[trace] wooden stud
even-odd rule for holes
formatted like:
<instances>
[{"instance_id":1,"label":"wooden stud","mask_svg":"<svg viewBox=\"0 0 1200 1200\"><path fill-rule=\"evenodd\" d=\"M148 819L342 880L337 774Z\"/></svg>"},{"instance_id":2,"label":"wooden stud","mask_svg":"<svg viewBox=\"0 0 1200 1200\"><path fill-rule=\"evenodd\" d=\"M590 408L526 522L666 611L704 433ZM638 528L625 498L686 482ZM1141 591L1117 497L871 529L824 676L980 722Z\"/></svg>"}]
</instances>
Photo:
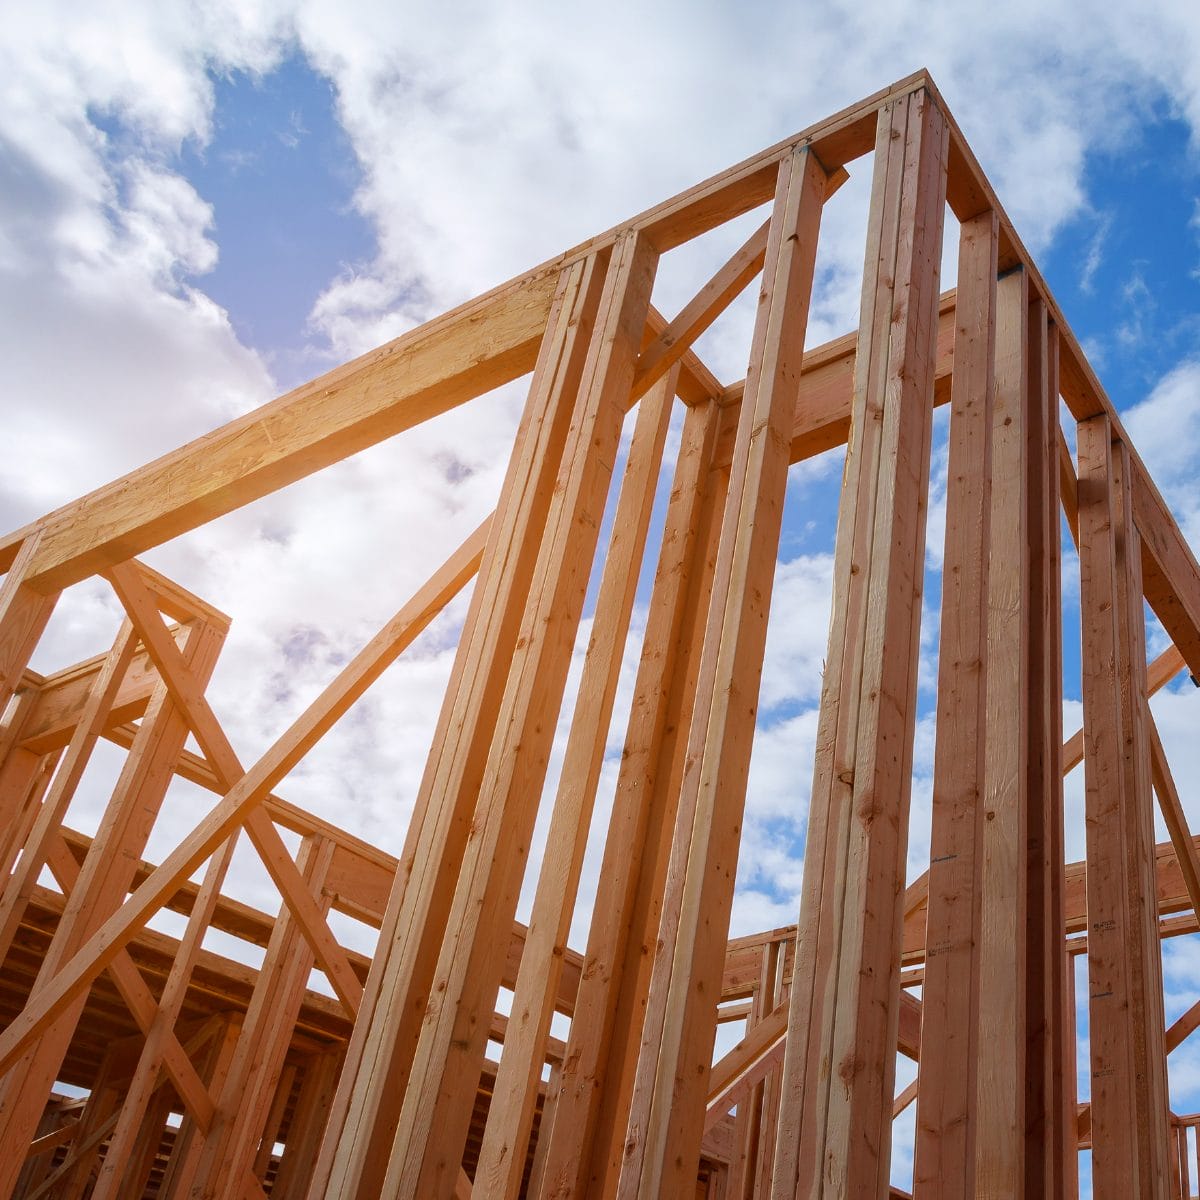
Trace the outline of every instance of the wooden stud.
<instances>
[{"instance_id":1,"label":"wooden stud","mask_svg":"<svg viewBox=\"0 0 1200 1200\"><path fill-rule=\"evenodd\" d=\"M284 1061L314 958L298 918L286 907L276 924L217 1104L213 1127L206 1137L192 1185L192 1196L199 1200L219 1200L232 1192L252 1170L284 1067ZM310 894L320 896L333 852L333 845L319 836L307 839L300 850L299 869Z\"/></svg>"},{"instance_id":2,"label":"wooden stud","mask_svg":"<svg viewBox=\"0 0 1200 1200\"><path fill-rule=\"evenodd\" d=\"M924 90L884 107L879 117L852 427L835 554L833 618L823 687L789 1028L773 1189L776 1200L823 1195L875 1197L887 1188L895 1046L899 1017L898 966L915 691L941 237L945 192L946 134L940 111Z\"/></svg>"},{"instance_id":3,"label":"wooden stud","mask_svg":"<svg viewBox=\"0 0 1200 1200\"><path fill-rule=\"evenodd\" d=\"M675 391L674 371L641 402L594 613L591 636L561 770L559 787L547 837L547 854L541 873L513 999L512 1012L475 1176L491 1195L514 1200L521 1186L545 1044L558 991L560 970L573 912L612 711Z\"/></svg>"},{"instance_id":4,"label":"wooden stud","mask_svg":"<svg viewBox=\"0 0 1200 1200\"><path fill-rule=\"evenodd\" d=\"M411 979L431 999L421 1032L384 1186L390 1194L417 1197L436 1193L457 1175L474 1096L451 1081L472 1077L481 1064L488 1030L482 1016L492 1011L502 969L500 932L512 925L554 729L594 554L658 255L640 236L630 235L617 241L605 284L545 532L497 726L478 795L474 836L468 838L440 957L432 980Z\"/></svg>"},{"instance_id":5,"label":"wooden stud","mask_svg":"<svg viewBox=\"0 0 1200 1200\"><path fill-rule=\"evenodd\" d=\"M338 1048L334 1047L321 1053L310 1056L305 1063L298 1097L291 1117L282 1159L272 1187L272 1197L276 1200L301 1200L308 1183L312 1164L318 1151L325 1120L336 1084L342 1057Z\"/></svg>"},{"instance_id":6,"label":"wooden stud","mask_svg":"<svg viewBox=\"0 0 1200 1200\"><path fill-rule=\"evenodd\" d=\"M1074 1081L1064 1078L1065 1040L1074 1038L1074 1021L1065 1024L1066 973L1073 968L1062 947L1065 930L1065 842L1062 779L1062 693L1060 495L1057 331L1040 296L1032 299L1029 307L1028 356L1028 451L1027 526L1029 541L1029 690L1026 900L1025 1195L1067 1196L1077 1171L1073 1149L1068 1154L1070 1114L1074 1108Z\"/></svg>"},{"instance_id":7,"label":"wooden stud","mask_svg":"<svg viewBox=\"0 0 1200 1200\"><path fill-rule=\"evenodd\" d=\"M1114 444L1111 455L1114 514L1116 609L1120 655L1118 664L1123 720L1122 764L1125 807L1126 901L1129 907L1128 935L1132 985L1130 995L1134 1065L1142 1087L1133 1115L1137 1125L1140 1175L1148 1195L1158 1195L1167 1186L1168 1168L1164 1153L1168 1135L1169 1105L1165 1056L1162 966L1155 896L1155 871L1151 757L1148 736L1149 713L1147 699L1144 589L1142 571L1141 537L1133 517L1132 459L1124 442Z\"/></svg>"},{"instance_id":8,"label":"wooden stud","mask_svg":"<svg viewBox=\"0 0 1200 1200\"><path fill-rule=\"evenodd\" d=\"M649 950L658 929L658 915L686 743L683 731L693 704L706 608L727 481L723 472L713 469L713 451L725 414L714 402L686 414L652 594L599 883L579 993L576 1000L566 1054L550 1123L540 1134L547 1142L541 1196L566 1198L611 1176L615 1182L624 1140L624 1112L632 1086L640 1035L640 1015L649 981Z\"/></svg>"},{"instance_id":9,"label":"wooden stud","mask_svg":"<svg viewBox=\"0 0 1200 1200\"><path fill-rule=\"evenodd\" d=\"M174 1038L174 1029L184 1001L187 986L202 939L210 923L236 843L236 837L231 837L210 862L162 994L132 1079L124 1097L119 1118L97 1178L92 1200L109 1200L116 1197L122 1181L122 1170L145 1116L165 1054L167 1041ZM210 1100L207 1113L194 1113L205 1132L212 1126L212 1105Z\"/></svg>"},{"instance_id":10,"label":"wooden stud","mask_svg":"<svg viewBox=\"0 0 1200 1200\"><path fill-rule=\"evenodd\" d=\"M1115 487L1111 424L1103 414L1078 423L1081 602L1083 614L1083 680L1088 857L1087 884L1093 1183L1098 1199L1128 1195L1165 1196L1165 1142L1154 1148L1152 1132L1162 1118L1154 1112L1159 1094L1146 1070L1162 1070L1164 1059L1154 1068L1143 1048L1147 1037L1145 998L1134 995L1147 985L1143 948L1147 924L1157 916L1141 902L1140 871L1131 879L1130 841L1135 858L1141 824L1133 810L1142 802L1149 808L1148 783L1144 797L1130 796L1128 788L1138 786L1139 770L1127 770L1126 741L1134 754L1139 744L1135 715L1127 706L1133 695L1124 689L1123 649L1129 644L1121 629L1121 566L1132 567L1131 554L1118 552L1118 537L1134 533L1124 511L1128 494ZM1135 938L1131 924L1141 924L1142 936Z\"/></svg>"},{"instance_id":11,"label":"wooden stud","mask_svg":"<svg viewBox=\"0 0 1200 1200\"><path fill-rule=\"evenodd\" d=\"M922 1071L914 1161L914 1197L974 1195L977 1055L981 1035L979 999L980 892L985 781L984 752L987 743L988 593L989 576L998 224L990 210L962 225L950 434L939 662L937 724L923 1002L929 1022L924 1031L938 1047Z\"/></svg>"},{"instance_id":12,"label":"wooden stud","mask_svg":"<svg viewBox=\"0 0 1200 1200\"><path fill-rule=\"evenodd\" d=\"M1028 321L1027 276L1018 269L1001 280L998 288L996 398L993 432L993 480L990 548L988 729L981 890L980 1015L989 1036L980 1043L976 1102L978 1129L976 1168L976 1194L992 1197L1021 1195L1024 1173L1025 1011L1029 726L1032 717L1025 706L1012 704L1012 697L1029 692L1029 612L1030 534L1026 498L1029 484Z\"/></svg>"},{"instance_id":13,"label":"wooden stud","mask_svg":"<svg viewBox=\"0 0 1200 1200\"><path fill-rule=\"evenodd\" d=\"M493 527L494 532L471 603L379 941L379 947L317 1165L312 1192L314 1200L381 1187L427 995L472 820L473 799L481 784L503 693L566 439L573 398L580 385L591 331L600 303L606 263L590 258L562 273ZM412 986L405 996L403 980Z\"/></svg>"},{"instance_id":14,"label":"wooden stud","mask_svg":"<svg viewBox=\"0 0 1200 1200\"><path fill-rule=\"evenodd\" d=\"M799 374L826 178L823 168L806 149L781 163L748 374L711 597L698 689L688 740L688 767L683 780L663 913L617 1196L650 1195L679 1190L696 1173L716 1017L716 997L728 931L740 829L787 474L786 439L792 411L791 380Z\"/></svg>"}]
</instances>

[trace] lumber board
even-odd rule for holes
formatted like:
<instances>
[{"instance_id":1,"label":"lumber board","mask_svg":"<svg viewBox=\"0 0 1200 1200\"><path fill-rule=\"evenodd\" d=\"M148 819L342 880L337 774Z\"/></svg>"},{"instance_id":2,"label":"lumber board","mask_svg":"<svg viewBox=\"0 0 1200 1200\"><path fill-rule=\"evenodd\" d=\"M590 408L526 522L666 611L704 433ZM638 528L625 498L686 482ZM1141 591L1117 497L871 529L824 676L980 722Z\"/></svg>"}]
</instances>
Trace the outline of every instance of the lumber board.
<instances>
[{"instance_id":1,"label":"lumber board","mask_svg":"<svg viewBox=\"0 0 1200 1200\"><path fill-rule=\"evenodd\" d=\"M570 926L572 921L590 825L648 531L674 397L677 372L671 369L641 402L616 509L559 782L512 1007L517 1021L505 1043L474 1179L498 1200L516 1200L522 1181L544 1056L541 1049L548 1035Z\"/></svg>"},{"instance_id":2,"label":"lumber board","mask_svg":"<svg viewBox=\"0 0 1200 1200\"><path fill-rule=\"evenodd\" d=\"M937 724L929 870L926 876L926 966L923 1002L937 1054L927 1056L918 1103L913 1192L922 1199L975 1193L975 1089L980 1026L979 963L983 812L979 799L985 790L984 751L988 741L988 590L990 554L993 405L995 400L997 219L990 210L963 224L960 236L959 293L956 311L939 665Z\"/></svg>"},{"instance_id":3,"label":"lumber board","mask_svg":"<svg viewBox=\"0 0 1200 1200\"><path fill-rule=\"evenodd\" d=\"M1130 902L1126 841L1130 835L1130 802L1122 748L1132 715L1123 701L1118 552L1115 531L1121 519L1119 500L1114 497L1111 424L1104 414L1080 422L1078 429L1081 599L1084 615L1083 689L1085 712L1085 788L1088 822L1087 896L1092 1088L1093 1156L1099 1197L1155 1193L1155 1180L1143 1177L1147 1167L1139 1144L1149 1116L1148 1080L1140 1074L1135 1056L1137 1000L1134 994L1142 978L1130 952L1142 944L1129 927L1137 912Z\"/></svg>"},{"instance_id":4,"label":"lumber board","mask_svg":"<svg viewBox=\"0 0 1200 1200\"><path fill-rule=\"evenodd\" d=\"M1026 499L1030 472L1028 449L1030 418L1027 383L1027 330L1029 301L1026 274L1018 268L999 281L997 303L996 403L993 430L993 472L989 588L987 728L982 850L980 978L981 1019L989 1035L980 1042L976 1102L977 1126L975 1181L977 1195L992 1197L1018 1194L1024 1174L1023 1127L1025 1079L1026 910L1029 730L1032 718L1027 704L1013 704L1013 697L1029 695L1030 585L1030 528Z\"/></svg>"},{"instance_id":5,"label":"lumber board","mask_svg":"<svg viewBox=\"0 0 1200 1200\"><path fill-rule=\"evenodd\" d=\"M1029 637L1028 816L1026 842L1026 936L1024 1158L1026 1196L1067 1197L1077 1172L1074 1138L1075 1081L1064 1073L1068 1042L1075 1040L1074 1015L1066 1018L1068 957L1063 953L1065 853L1062 747L1062 684L1061 483L1057 332L1040 297L1033 297L1028 310L1028 479L1026 496L1030 562L1028 599Z\"/></svg>"},{"instance_id":6,"label":"lumber board","mask_svg":"<svg viewBox=\"0 0 1200 1200\"><path fill-rule=\"evenodd\" d=\"M1132 457L1124 442L1112 447L1111 468L1116 556L1116 609L1120 656L1118 665L1123 715L1122 776L1126 826L1124 848L1129 922L1127 928L1131 969L1130 1014L1134 1063L1139 1087L1133 1117L1136 1124L1142 1185L1148 1195L1160 1196L1169 1189L1169 1099L1164 1046L1163 984L1159 930L1151 897L1154 893L1154 837L1151 758L1147 696L1145 611L1140 538L1132 508Z\"/></svg>"},{"instance_id":7,"label":"lumber board","mask_svg":"<svg viewBox=\"0 0 1200 1200\"><path fill-rule=\"evenodd\" d=\"M542 1179L542 1196L571 1196L583 1187L598 1188L618 1173L624 1136L624 1113L632 1086L641 1032L640 1016L649 982L649 947L655 939L686 748L686 728L695 693L706 612L728 478L711 460L721 427L737 413L711 402L686 413L651 598L604 854L595 911L603 916L591 924L576 1008L550 1122L540 1135L547 1140Z\"/></svg>"},{"instance_id":8,"label":"lumber board","mask_svg":"<svg viewBox=\"0 0 1200 1200\"><path fill-rule=\"evenodd\" d=\"M96 1179L93 1200L114 1200L121 1182L123 1167L131 1152L153 1093L168 1038L172 1037L186 994L189 979L205 932L217 903L237 838L231 838L210 861L194 907L166 982L136 1068L123 1101L119 1118ZM194 1113L206 1134L212 1127L213 1107L206 1088L207 1113Z\"/></svg>"},{"instance_id":9,"label":"lumber board","mask_svg":"<svg viewBox=\"0 0 1200 1200\"><path fill-rule=\"evenodd\" d=\"M485 1043L480 1015L491 1012L501 969L502 932L513 920L575 638L597 542L659 255L640 234L629 234L615 245L577 394L563 396L572 406L571 428L564 450L498 717L496 734L476 796L473 836L466 843L436 972L416 985L432 999L422 1025L384 1186L386 1193L416 1198L445 1190L441 1181L458 1168L475 1095L460 1083L481 1067Z\"/></svg>"}]
</instances>

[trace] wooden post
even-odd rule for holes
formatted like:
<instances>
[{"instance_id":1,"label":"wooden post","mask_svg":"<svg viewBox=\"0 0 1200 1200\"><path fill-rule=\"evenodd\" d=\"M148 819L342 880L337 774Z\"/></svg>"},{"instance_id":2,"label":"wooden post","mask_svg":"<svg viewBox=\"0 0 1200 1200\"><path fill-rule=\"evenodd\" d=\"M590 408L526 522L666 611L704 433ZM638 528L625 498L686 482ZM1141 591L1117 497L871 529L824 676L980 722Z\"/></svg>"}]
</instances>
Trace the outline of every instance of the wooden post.
<instances>
[{"instance_id":1,"label":"wooden post","mask_svg":"<svg viewBox=\"0 0 1200 1200\"><path fill-rule=\"evenodd\" d=\"M1134 1023L1133 1056L1146 1105L1135 1108L1141 1178L1147 1186L1146 1196L1165 1186L1165 1146L1170 1115L1164 1036L1165 1022L1160 938L1158 923L1147 668L1141 538L1133 519L1132 463L1127 445L1115 441L1111 453L1113 487L1120 686L1123 721L1122 768L1126 826L1125 845L1129 922L1127 928L1132 969L1131 1016Z\"/></svg>"},{"instance_id":2,"label":"wooden post","mask_svg":"<svg viewBox=\"0 0 1200 1200\"><path fill-rule=\"evenodd\" d=\"M474 1099L474 1087L461 1086L480 1069L505 956L505 938L514 917L555 726L592 563L649 302L658 253L642 237L631 235L618 239L609 270L531 590L476 808L475 835L469 838L396 1135L384 1188L389 1195L418 1197L446 1194L457 1177Z\"/></svg>"},{"instance_id":3,"label":"wooden post","mask_svg":"<svg viewBox=\"0 0 1200 1200\"><path fill-rule=\"evenodd\" d=\"M382 929L359 1020L350 1043L310 1193L314 1200L380 1190L425 1007L484 771L548 513L603 285L605 262L589 257L562 272L517 440L465 626Z\"/></svg>"},{"instance_id":4,"label":"wooden post","mask_svg":"<svg viewBox=\"0 0 1200 1200\"><path fill-rule=\"evenodd\" d=\"M163 1200L188 1200L204 1147L204 1135L195 1119L186 1113L177 1133L160 1189ZM243 1024L242 1013L220 1014L210 1019L215 1028L209 1042L200 1068L210 1093L220 1096L233 1062Z\"/></svg>"},{"instance_id":5,"label":"wooden post","mask_svg":"<svg viewBox=\"0 0 1200 1200\"><path fill-rule=\"evenodd\" d=\"M765 1200L770 1194L773 1180L774 1152L779 1116L781 1069L776 1064L754 1090L756 1109L759 1123L758 1138L753 1159L748 1166L747 1186L744 1190L744 1200ZM763 1007L764 1017L788 1002L788 996L784 981L785 943L773 938L764 948L764 963L763 994L767 999Z\"/></svg>"},{"instance_id":6,"label":"wooden post","mask_svg":"<svg viewBox=\"0 0 1200 1200\"><path fill-rule=\"evenodd\" d=\"M513 998L513 1006L475 1175L476 1185L501 1200L516 1200L524 1175L526 1153L548 1033L558 991L563 953L570 927L611 716L674 397L677 371L673 370L641 402L598 595L592 629L548 835L546 851Z\"/></svg>"},{"instance_id":7,"label":"wooden post","mask_svg":"<svg viewBox=\"0 0 1200 1200\"><path fill-rule=\"evenodd\" d=\"M212 1129L208 1132L191 1189L194 1200L219 1200L244 1186L253 1166L284 1065L284 1060L315 957L293 913L285 906L276 920L268 948L216 1108ZM334 842L313 834L302 843L299 864L307 885L319 898L334 850ZM327 896L320 905L323 912L328 907Z\"/></svg>"},{"instance_id":8,"label":"wooden post","mask_svg":"<svg viewBox=\"0 0 1200 1200\"><path fill-rule=\"evenodd\" d=\"M806 147L785 158L780 167L749 367L730 476L730 500L725 509L688 744L688 767L683 780L659 935L617 1196L675 1194L696 1176L721 981L769 609L787 479L788 447L806 327L826 173Z\"/></svg>"},{"instance_id":9,"label":"wooden post","mask_svg":"<svg viewBox=\"0 0 1200 1200\"><path fill-rule=\"evenodd\" d=\"M922 1037L937 1048L927 1055L918 1096L913 1195L919 1199L968 1196L975 1194L976 1082L980 1038L980 903L987 724L988 613L998 234L997 214L990 210L961 226L943 570L935 765L928 891Z\"/></svg>"},{"instance_id":10,"label":"wooden post","mask_svg":"<svg viewBox=\"0 0 1200 1200\"><path fill-rule=\"evenodd\" d=\"M883 1195L888 1186L895 1048L899 1017L899 954L913 735L941 241L945 201L947 133L942 114L923 89L884 106L879 115L851 432L838 526L830 643L822 695L773 1189L775 1200L822 1196L862 1199Z\"/></svg>"},{"instance_id":11,"label":"wooden post","mask_svg":"<svg viewBox=\"0 0 1200 1200\"><path fill-rule=\"evenodd\" d=\"M123 1101L120 1116L98 1176L92 1200L109 1200L118 1196L126 1160L136 1139L157 1081L167 1039L171 1038L182 1007L194 963L217 902L237 839L232 836L210 863L163 990L152 1028L148 1033L138 1064Z\"/></svg>"},{"instance_id":12,"label":"wooden post","mask_svg":"<svg viewBox=\"0 0 1200 1200\"><path fill-rule=\"evenodd\" d=\"M1064 1197L1068 1200L1079 1200L1079 1151L1077 1073L1077 1042L1078 1034L1075 956L1068 953L1064 984L1063 1009L1063 1027L1064 1031L1062 1068L1063 1074L1063 1115L1060 1123L1064 1172Z\"/></svg>"},{"instance_id":13,"label":"wooden post","mask_svg":"<svg viewBox=\"0 0 1200 1200\"><path fill-rule=\"evenodd\" d=\"M309 1055L304 1064L300 1089L290 1122L282 1159L272 1189L272 1200L301 1200L307 1187L341 1066L343 1052L341 1047L335 1045L320 1053Z\"/></svg>"},{"instance_id":14,"label":"wooden post","mask_svg":"<svg viewBox=\"0 0 1200 1200\"><path fill-rule=\"evenodd\" d=\"M1093 1187L1097 1200L1137 1195L1158 1199L1166 1196L1165 1057L1146 1050L1162 1043L1161 991L1148 992L1155 981L1147 969L1147 945L1157 950L1157 918L1152 891L1143 892L1144 870L1154 850L1144 844L1139 809L1149 813L1150 798L1144 734L1136 707L1145 690L1126 690L1131 679L1144 670L1145 658L1131 662L1130 627L1121 617L1134 606L1121 599L1138 564L1127 489L1121 489L1109 418L1103 414L1078 423L1081 606L1083 614L1083 681L1087 831L1087 885Z\"/></svg>"},{"instance_id":15,"label":"wooden post","mask_svg":"<svg viewBox=\"0 0 1200 1200\"><path fill-rule=\"evenodd\" d=\"M996 394L993 428L993 479L990 542L986 777L982 837L980 984L981 1023L988 1035L980 1041L976 1101L976 1195L992 1198L1021 1196L1024 1183L1026 911L1029 727L1035 718L1029 706L1029 595L1030 531L1029 526L1028 279L1020 268L1000 280L997 301Z\"/></svg>"},{"instance_id":16,"label":"wooden post","mask_svg":"<svg viewBox=\"0 0 1200 1200\"><path fill-rule=\"evenodd\" d=\"M252 1172L260 1181L265 1182L279 1137L281 1126L296 1080L297 1068L294 1063L285 1062L281 1070L252 1167Z\"/></svg>"},{"instance_id":17,"label":"wooden post","mask_svg":"<svg viewBox=\"0 0 1200 1200\"><path fill-rule=\"evenodd\" d=\"M1066 975L1071 966L1065 950L1064 868L1065 858L1062 777L1062 688L1061 577L1057 331L1040 296L1029 303L1028 358L1028 446L1027 525L1029 548L1029 684L1026 966L1025 1196L1063 1199L1076 1166L1067 1150L1068 1100L1074 1106L1075 1083L1065 1077L1066 1041L1074 1038L1074 1021L1065 1024Z\"/></svg>"},{"instance_id":18,"label":"wooden post","mask_svg":"<svg viewBox=\"0 0 1200 1200\"><path fill-rule=\"evenodd\" d=\"M144 1111L137 1137L118 1164L124 1167L125 1187L124 1194L131 1197L141 1197L145 1195L150 1175L163 1140L167 1117L175 1100L168 1087L160 1087L153 1096L151 1104ZM114 1152L111 1141L106 1148L104 1162L99 1165L101 1170ZM95 1195L94 1188L88 1199Z\"/></svg>"},{"instance_id":19,"label":"wooden post","mask_svg":"<svg viewBox=\"0 0 1200 1200\"><path fill-rule=\"evenodd\" d=\"M566 1199L587 1188L598 1189L610 1173L615 1182L624 1140L624 1121L640 1037L640 1015L648 985L650 953L658 927L658 914L686 742L685 729L693 702L706 607L727 480L712 458L727 413L715 401L690 409L685 418L613 806L585 959L585 965L551 1117L539 1136L547 1140L540 1196Z\"/></svg>"}]
</instances>

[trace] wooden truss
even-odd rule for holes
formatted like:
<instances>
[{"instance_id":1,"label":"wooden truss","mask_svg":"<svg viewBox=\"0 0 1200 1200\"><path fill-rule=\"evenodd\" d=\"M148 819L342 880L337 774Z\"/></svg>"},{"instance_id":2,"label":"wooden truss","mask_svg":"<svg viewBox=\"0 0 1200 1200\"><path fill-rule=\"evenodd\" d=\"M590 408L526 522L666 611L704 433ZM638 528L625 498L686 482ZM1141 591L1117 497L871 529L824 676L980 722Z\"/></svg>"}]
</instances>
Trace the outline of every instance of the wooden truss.
<instances>
[{"instance_id":1,"label":"wooden truss","mask_svg":"<svg viewBox=\"0 0 1200 1200\"><path fill-rule=\"evenodd\" d=\"M892 1119L916 1101L915 1196L1076 1197L1080 1147L1090 1152L1095 1197L1187 1197L1194 1116L1170 1112L1165 1057L1200 1024L1200 1004L1165 1030L1159 938L1198 928L1200 863L1146 699L1184 668L1200 677L1200 570L1079 347L927 75L919 74L0 541L0 709L1 1196L112 1197L878 1197L890 1194ZM229 619L137 561L137 554L524 375L529 394L497 508L256 763L240 763L205 695ZM727 942L765 638L789 464L847 444L799 926ZM404 850L398 861L275 796L276 787L458 592L473 581L470 604ZM951 405L930 869L904 888L933 408ZM874 153L859 330L804 351L822 209L854 161ZM648 550L658 557L587 946L566 946L638 577ZM110 650L47 677L26 669L61 590L100 574L127 614ZM650 304L658 258L763 205L766 221L671 321ZM1084 729L1063 740L1060 513L1079 549ZM755 279L759 297L744 383L721 384L693 344ZM99 738L125 748L124 765L94 840L63 822ZM210 789L214 805L158 866L141 860L173 776ZM543 798L547 764L592 571L599 584L558 787ZM235 842L244 836L261 857L283 901L276 919L222 894ZM1082 760L1086 777L1087 864L1064 865L1062 776ZM1092 1074L1088 1104L1076 1099L1074 955L1086 955ZM339 944L326 919L336 909L380 930L373 962ZM946 209L960 232L957 294L939 291ZM210 928L262 947L256 969L203 947ZM1147 665L1143 596L1174 645ZM718 1023L744 1022L744 1039L713 1062ZM536 817L548 808L545 861L526 863ZM920 1061L918 1081L895 1095L896 1053ZM537 882L529 928L514 923L525 876ZM147 926L163 909L182 914L177 940ZM661 536L650 515L663 470L670 479ZM627 415L637 408L621 478L612 479ZM597 552L610 489L616 505L610 540ZM1172 841L1154 845L1153 795ZM315 965L334 998L308 988Z\"/></svg>"}]
</instances>

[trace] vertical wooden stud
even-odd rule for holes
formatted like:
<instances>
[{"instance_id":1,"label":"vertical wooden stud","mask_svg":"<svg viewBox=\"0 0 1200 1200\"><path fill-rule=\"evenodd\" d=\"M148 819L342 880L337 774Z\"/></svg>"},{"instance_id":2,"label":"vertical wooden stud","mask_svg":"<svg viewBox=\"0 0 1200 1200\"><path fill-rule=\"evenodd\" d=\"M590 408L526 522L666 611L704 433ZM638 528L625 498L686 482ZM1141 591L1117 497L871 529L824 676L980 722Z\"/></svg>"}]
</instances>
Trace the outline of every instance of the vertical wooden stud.
<instances>
[{"instance_id":1,"label":"vertical wooden stud","mask_svg":"<svg viewBox=\"0 0 1200 1200\"><path fill-rule=\"evenodd\" d=\"M515 1200L521 1186L545 1043L559 986L562 960L573 912L600 771L675 390L677 371L670 371L641 402L596 604L592 630L547 839L547 847L514 994L512 1009L476 1171L476 1184L502 1200Z\"/></svg>"},{"instance_id":2,"label":"vertical wooden stud","mask_svg":"<svg viewBox=\"0 0 1200 1200\"><path fill-rule=\"evenodd\" d=\"M431 985L384 1187L390 1195L419 1197L449 1190L459 1171L475 1090L462 1086L481 1066L505 956L505 942L514 917L555 726L597 542L657 262L657 251L638 233L617 238L572 418L571 426L492 745L478 793L478 802L448 918L448 928Z\"/></svg>"},{"instance_id":3,"label":"vertical wooden stud","mask_svg":"<svg viewBox=\"0 0 1200 1200\"><path fill-rule=\"evenodd\" d=\"M932 97L921 89L880 109L849 448L838 524L830 645L823 685L773 1187L774 1200L824 1196L864 1200L882 1195L888 1187L895 1048L899 1018L899 954L915 702L941 240L945 203L947 129Z\"/></svg>"},{"instance_id":4,"label":"vertical wooden stud","mask_svg":"<svg viewBox=\"0 0 1200 1200\"><path fill-rule=\"evenodd\" d=\"M562 271L521 425L440 715L367 986L316 1167L311 1195L331 1199L381 1187L429 988L417 986L432 977L473 815L472 797L480 787L555 482L602 288L605 262L593 256Z\"/></svg>"},{"instance_id":5,"label":"vertical wooden stud","mask_svg":"<svg viewBox=\"0 0 1200 1200\"><path fill-rule=\"evenodd\" d=\"M980 904L987 723L988 609L998 234L997 214L991 210L963 224L960 237L943 570L936 739L926 934L922 1039L937 1050L926 1055L917 1102L917 1126L914 1163L914 1196L920 1198L971 1196L975 1190L976 1072L980 1036L979 979Z\"/></svg>"},{"instance_id":6,"label":"vertical wooden stud","mask_svg":"<svg viewBox=\"0 0 1200 1200\"><path fill-rule=\"evenodd\" d=\"M1157 915L1151 890L1149 904L1141 898L1147 849L1141 842L1137 809L1150 806L1148 764L1143 795L1129 793L1141 786L1143 775L1135 760L1144 752L1144 738L1126 686L1138 664L1125 661L1129 630L1122 628L1124 577L1137 563L1127 542L1136 536L1129 518L1128 495L1117 485L1110 422L1104 414L1078 423L1081 606L1083 614L1083 681L1087 842L1087 887L1093 1187L1097 1200L1135 1195L1156 1198L1166 1196L1166 1139L1155 1136L1166 1115L1155 1111L1166 1087L1154 1079L1165 1070L1165 1058L1146 1054L1154 1033L1144 949L1151 941L1157 953ZM1161 1045L1161 1009L1156 1024Z\"/></svg>"},{"instance_id":7,"label":"vertical wooden stud","mask_svg":"<svg viewBox=\"0 0 1200 1200\"><path fill-rule=\"evenodd\" d=\"M627 1104L635 1068L649 968L686 741L686 722L692 706L706 607L727 480L712 458L727 413L714 402L689 409L686 416L651 598L632 704L580 986L550 1120L541 1133L547 1144L540 1196L566 1199L586 1188L597 1190L619 1170Z\"/></svg>"},{"instance_id":8,"label":"vertical wooden stud","mask_svg":"<svg viewBox=\"0 0 1200 1200\"><path fill-rule=\"evenodd\" d=\"M688 767L683 784L618 1195L631 1197L675 1192L696 1175L724 958L771 593L786 485L789 445L827 175L806 147L781 162L748 374L730 476L730 501L725 511L688 746Z\"/></svg>"}]
</instances>

